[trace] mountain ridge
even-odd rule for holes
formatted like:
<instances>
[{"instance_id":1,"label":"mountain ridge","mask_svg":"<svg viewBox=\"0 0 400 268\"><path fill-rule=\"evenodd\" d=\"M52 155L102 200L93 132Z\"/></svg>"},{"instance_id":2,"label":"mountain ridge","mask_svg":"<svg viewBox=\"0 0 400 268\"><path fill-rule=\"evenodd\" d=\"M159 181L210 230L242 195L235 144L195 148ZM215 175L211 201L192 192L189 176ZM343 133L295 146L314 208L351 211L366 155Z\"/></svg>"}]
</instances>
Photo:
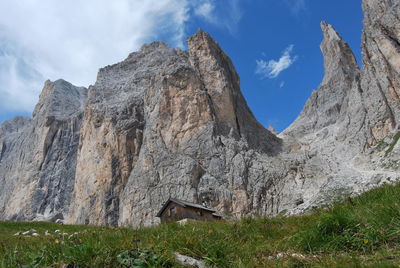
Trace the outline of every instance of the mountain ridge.
<instances>
[{"instance_id":1,"label":"mountain ridge","mask_svg":"<svg viewBox=\"0 0 400 268\"><path fill-rule=\"evenodd\" d=\"M199 203L204 202L223 213L238 218L246 216L304 213L310 209L328 204L340 196L356 195L374 187L399 180L400 147L394 140L399 130L400 102L398 69L400 30L398 26L400 7L391 1L377 3L364 0L363 66L360 70L350 48L330 24L322 22L321 27L324 37L320 47L324 57L325 74L318 90L314 91L298 117L288 128L278 135L266 129L255 119L240 90L240 79L230 59L209 35L201 30L188 39L188 51L174 49L162 42L153 42L132 53L123 61L100 69L95 84L88 88L76 87L63 80L47 81L31 119L17 118L0 125L0 182L5 186L0 192L0 220L50 220L63 217L68 223L81 224L137 226L157 224L156 213L166 199L173 197ZM387 153L389 145L393 145L393 150Z\"/></svg>"}]
</instances>

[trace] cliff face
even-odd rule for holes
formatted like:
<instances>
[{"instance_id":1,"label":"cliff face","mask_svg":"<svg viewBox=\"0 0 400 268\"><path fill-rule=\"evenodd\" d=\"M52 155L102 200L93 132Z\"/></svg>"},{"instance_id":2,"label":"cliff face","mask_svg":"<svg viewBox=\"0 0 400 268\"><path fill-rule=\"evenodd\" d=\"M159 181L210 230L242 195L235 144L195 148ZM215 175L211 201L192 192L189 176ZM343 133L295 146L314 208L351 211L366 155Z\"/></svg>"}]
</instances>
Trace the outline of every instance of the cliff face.
<instances>
[{"instance_id":1,"label":"cliff face","mask_svg":"<svg viewBox=\"0 0 400 268\"><path fill-rule=\"evenodd\" d=\"M62 218L62 214L66 214L69 208L75 175L76 157L78 146L82 111L86 101L86 89L75 87L62 79L54 82L47 81L40 96L39 102L35 108L32 119L20 117L15 118L2 124L0 130L1 155L0 160L0 181L3 186L0 192L0 218L15 220L51 219L55 217Z\"/></svg>"},{"instance_id":2,"label":"cliff face","mask_svg":"<svg viewBox=\"0 0 400 268\"><path fill-rule=\"evenodd\" d=\"M139 52L133 53L123 62L100 70L97 82L89 90L89 96L82 127L74 193L69 222L100 224L150 224L153 220L158 208L171 196L198 202L205 200L212 202L214 206L227 206L245 214L240 204L233 204L234 191L238 191L242 195L248 195L243 181L238 186L230 182L233 178L233 172L244 173L247 165L240 155L252 150L268 155L278 154L281 146L281 140L263 128L255 119L249 109L240 91L239 79L229 59L207 33L200 31L189 39L189 52L170 48L163 43L157 42L143 46ZM237 167L231 161L234 156L241 166Z\"/></svg>"},{"instance_id":3,"label":"cliff face","mask_svg":"<svg viewBox=\"0 0 400 268\"><path fill-rule=\"evenodd\" d=\"M363 2L363 8L365 15L362 45L363 70L362 74L361 85L367 109L367 116L370 129L369 144L374 144L383 139L392 131L398 127L400 120L400 29L399 21L400 15L400 3L391 0L377 1L368 0Z\"/></svg>"},{"instance_id":4,"label":"cliff face","mask_svg":"<svg viewBox=\"0 0 400 268\"><path fill-rule=\"evenodd\" d=\"M346 44L332 26L322 22L321 27L324 38L321 44L321 48L324 58L324 64L325 74L322 82L318 90L314 91L305 106L303 110L295 122L284 131L284 134L291 136L296 139L309 135L314 135L324 129L329 129L332 131L333 126L337 126L349 119L348 117L350 106L348 105L349 101L355 101L359 80L360 72L354 56L347 43ZM354 113L350 119L353 120ZM349 127L346 124L345 128Z\"/></svg>"},{"instance_id":5,"label":"cliff face","mask_svg":"<svg viewBox=\"0 0 400 268\"><path fill-rule=\"evenodd\" d=\"M386 182L399 180L400 154L394 136L399 130L399 82L400 50L399 5L389 1L364 1L363 5L365 16L363 38L363 69L359 69L352 51L330 24L320 23L324 37L321 47L324 56L325 76L318 90L313 93L299 116L291 126L278 136L263 128L253 116L240 91L239 78L229 58L208 34L200 31L188 39L188 52L172 48L159 41L146 45L122 62L101 69L95 84L88 89L75 87L65 81L47 82L31 119L19 117L2 124L0 128L0 181L5 187L0 190L0 218L10 220L48 220L65 217L68 223L107 225L146 225L158 223L155 214L169 196L199 203L205 202L223 213L238 217L246 215L270 215L285 211L289 214L300 213L308 209L325 204L340 196L356 194Z\"/></svg>"},{"instance_id":6,"label":"cliff face","mask_svg":"<svg viewBox=\"0 0 400 268\"><path fill-rule=\"evenodd\" d=\"M348 46L331 26L321 22L324 39L320 47L324 56L325 76L318 90L314 91L300 115L280 136L285 142L290 157L297 155L302 163L296 176L304 178L300 187L289 180L284 189L290 189L302 196L303 204L290 209L290 213L299 213L311 207L321 205L331 201L339 196L356 194L383 183L400 180L399 146L394 136L399 130L399 107L400 101L398 97L399 83L399 74L396 70L396 64L400 59L400 53L397 40L400 34L399 27L399 19L400 6L392 1L363 1L363 8L365 13L362 50L363 56L362 68L360 71L353 54ZM397 149L390 151L390 145Z\"/></svg>"}]
</instances>

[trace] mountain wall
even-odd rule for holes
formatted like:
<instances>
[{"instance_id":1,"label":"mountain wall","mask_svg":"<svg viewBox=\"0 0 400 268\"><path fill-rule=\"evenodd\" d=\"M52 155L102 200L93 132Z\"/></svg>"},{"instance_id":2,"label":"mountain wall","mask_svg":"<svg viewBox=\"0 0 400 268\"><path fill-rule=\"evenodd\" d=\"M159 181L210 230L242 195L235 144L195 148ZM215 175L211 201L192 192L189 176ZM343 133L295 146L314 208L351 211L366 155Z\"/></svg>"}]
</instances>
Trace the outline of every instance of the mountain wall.
<instances>
[{"instance_id":1,"label":"mountain wall","mask_svg":"<svg viewBox=\"0 0 400 268\"><path fill-rule=\"evenodd\" d=\"M3 123L0 127L0 182L2 186L0 193L0 218L4 220L12 220L21 221L39 219L50 220L54 218L61 218L68 213L74 183L77 152L78 148L83 109L86 102L87 92L85 88L76 87L63 80L58 80L54 82L46 81L38 103L35 108L32 118L18 117Z\"/></svg>"},{"instance_id":2,"label":"mountain wall","mask_svg":"<svg viewBox=\"0 0 400 268\"><path fill-rule=\"evenodd\" d=\"M0 125L0 183L5 186L0 190L0 220L53 220L63 217L68 223L83 224L140 226L159 223L155 215L169 196L198 203L205 203L230 217L302 213L312 208L327 204L340 197L357 194L382 184L400 180L400 146L398 142L400 107L400 35L400 4L389 0L379 1L363 0L363 8L365 13L362 50L363 61L361 70L351 50L332 26L324 22L321 26L324 38L321 47L324 58L325 75L321 84L312 94L298 118L279 136L267 130L255 119L240 91L240 80L229 58L208 34L200 30L188 40L188 51L174 49L161 42L146 44L137 52L131 53L125 61L100 69L96 83L87 89L76 87L65 81L46 82L32 118L17 117Z\"/></svg>"}]
</instances>

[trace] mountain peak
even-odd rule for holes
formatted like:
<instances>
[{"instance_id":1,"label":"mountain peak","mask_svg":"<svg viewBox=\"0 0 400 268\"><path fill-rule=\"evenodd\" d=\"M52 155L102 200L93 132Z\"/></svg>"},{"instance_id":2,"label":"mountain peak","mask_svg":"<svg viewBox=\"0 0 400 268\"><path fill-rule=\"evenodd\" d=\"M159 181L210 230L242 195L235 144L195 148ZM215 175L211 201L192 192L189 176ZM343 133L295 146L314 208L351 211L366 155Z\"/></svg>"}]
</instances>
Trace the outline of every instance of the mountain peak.
<instances>
[{"instance_id":1,"label":"mountain peak","mask_svg":"<svg viewBox=\"0 0 400 268\"><path fill-rule=\"evenodd\" d=\"M337 75L348 77L349 79L353 79L354 75L358 69L358 67L355 56L349 46L336 31L333 26L325 22L321 22L321 27L323 34L324 38L322 42L320 47L324 57L324 65L325 75L323 80L323 84L326 83L333 79L337 79Z\"/></svg>"},{"instance_id":2,"label":"mountain peak","mask_svg":"<svg viewBox=\"0 0 400 268\"><path fill-rule=\"evenodd\" d=\"M326 23L328 22L322 21L321 21L320 25L325 39L330 40L343 40L331 24Z\"/></svg>"},{"instance_id":3,"label":"mountain peak","mask_svg":"<svg viewBox=\"0 0 400 268\"><path fill-rule=\"evenodd\" d=\"M62 79L59 79L53 82L49 80L47 80L44 85L43 89L40 95L38 104L35 107L33 113L33 117L42 116L53 116L57 119L61 120L82 112L87 98L87 89L84 87L77 87L66 81Z\"/></svg>"}]
</instances>

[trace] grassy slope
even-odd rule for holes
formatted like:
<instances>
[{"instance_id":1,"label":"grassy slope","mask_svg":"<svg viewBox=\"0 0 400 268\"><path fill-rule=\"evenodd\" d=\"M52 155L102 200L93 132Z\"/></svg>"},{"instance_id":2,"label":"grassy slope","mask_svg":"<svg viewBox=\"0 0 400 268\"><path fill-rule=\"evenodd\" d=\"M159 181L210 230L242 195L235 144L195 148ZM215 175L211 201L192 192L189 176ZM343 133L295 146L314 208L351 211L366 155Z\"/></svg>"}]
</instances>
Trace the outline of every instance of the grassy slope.
<instances>
[{"instance_id":1,"label":"grassy slope","mask_svg":"<svg viewBox=\"0 0 400 268\"><path fill-rule=\"evenodd\" d=\"M50 223L0 223L0 267L13 267L25 265L29 267L61 267L64 263L82 267L129 267L178 267L171 253L176 252L204 260L210 267L368 267L400 267L400 185L396 186L385 186L324 210L316 211L310 216L246 219L236 222L201 222L180 226L175 223L137 230L125 228L57 225ZM38 237L12 236L19 231L24 231L35 228L41 236ZM69 234L53 234L56 229ZM45 230L49 231L54 235L44 236Z\"/></svg>"}]
</instances>

